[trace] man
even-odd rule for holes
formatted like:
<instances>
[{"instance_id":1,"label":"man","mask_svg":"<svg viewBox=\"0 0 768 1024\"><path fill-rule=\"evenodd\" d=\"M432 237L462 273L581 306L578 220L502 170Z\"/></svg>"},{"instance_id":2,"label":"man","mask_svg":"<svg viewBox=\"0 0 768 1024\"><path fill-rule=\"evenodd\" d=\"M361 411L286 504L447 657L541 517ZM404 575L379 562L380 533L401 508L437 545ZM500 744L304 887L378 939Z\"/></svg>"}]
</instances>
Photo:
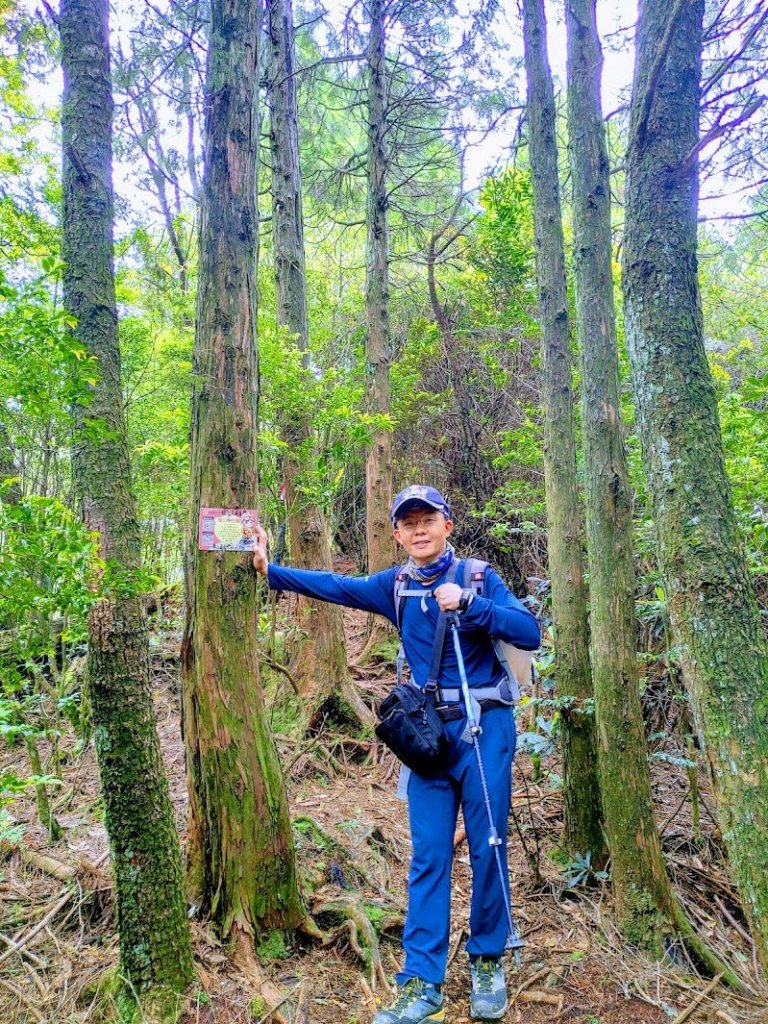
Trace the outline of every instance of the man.
<instances>
[{"instance_id":1,"label":"man","mask_svg":"<svg viewBox=\"0 0 768 1024\"><path fill-rule=\"evenodd\" d=\"M468 946L471 972L470 1014L476 1019L494 1020L503 1016L508 1003L501 959L509 933L508 922L493 846L489 842L489 824L475 753L465 736L467 721L463 704L458 696L452 701L440 701L449 747L445 768L429 778L405 770L413 851L409 875L409 903L403 938L405 959L394 1004L378 1013L373 1024L422 1024L444 1020L443 984L448 955L451 876L454 835L459 805L463 812L474 875ZM481 596L447 579L462 579L462 566L448 540L453 528L450 507L438 489L419 485L406 488L395 497L390 510L394 536L407 555L408 589L423 592L427 597L403 599L399 628L414 684L425 687L432 663L435 632L440 611L459 613L459 636L469 687L488 692L502 691L505 675L491 644L492 636L529 651L537 648L541 639L535 617L510 593L492 568L486 568ZM395 588L398 566L363 578L277 566L267 562L265 533L257 526L258 545L253 566L267 577L270 587L381 614L397 626ZM479 738L495 827L499 837L507 893L506 838L511 796L511 768L516 739L514 717L509 701L482 699L482 731ZM445 643L439 667L438 686L458 694L458 663L452 644Z\"/></svg>"}]
</instances>

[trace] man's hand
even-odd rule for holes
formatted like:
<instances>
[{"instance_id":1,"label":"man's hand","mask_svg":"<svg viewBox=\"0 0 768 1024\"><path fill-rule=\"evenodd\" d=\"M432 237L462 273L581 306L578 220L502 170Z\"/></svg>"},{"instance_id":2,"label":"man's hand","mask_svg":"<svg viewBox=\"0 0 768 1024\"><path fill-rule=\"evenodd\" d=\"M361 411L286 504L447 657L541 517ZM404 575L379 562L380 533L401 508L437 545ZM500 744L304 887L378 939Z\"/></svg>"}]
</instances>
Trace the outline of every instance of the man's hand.
<instances>
[{"instance_id":1,"label":"man's hand","mask_svg":"<svg viewBox=\"0 0 768 1024\"><path fill-rule=\"evenodd\" d=\"M253 555L253 566L256 571L266 576L268 569L268 560L267 551L268 541L267 534L260 525L255 525L255 547Z\"/></svg>"},{"instance_id":2,"label":"man's hand","mask_svg":"<svg viewBox=\"0 0 768 1024\"><path fill-rule=\"evenodd\" d=\"M445 583L434 590L434 595L439 607L443 611L451 611L458 610L460 601L462 596L462 588L458 585L454 583Z\"/></svg>"}]
</instances>

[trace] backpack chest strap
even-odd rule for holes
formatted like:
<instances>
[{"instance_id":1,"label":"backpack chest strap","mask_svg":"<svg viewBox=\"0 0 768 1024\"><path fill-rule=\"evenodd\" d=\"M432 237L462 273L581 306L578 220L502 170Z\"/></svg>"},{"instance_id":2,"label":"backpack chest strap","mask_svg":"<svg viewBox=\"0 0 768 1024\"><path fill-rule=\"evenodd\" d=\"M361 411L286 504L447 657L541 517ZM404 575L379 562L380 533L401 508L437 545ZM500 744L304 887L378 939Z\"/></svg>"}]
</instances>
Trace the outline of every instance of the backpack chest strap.
<instances>
[{"instance_id":1,"label":"backpack chest strap","mask_svg":"<svg viewBox=\"0 0 768 1024\"><path fill-rule=\"evenodd\" d=\"M433 693L438 690L438 680L443 651L447 622L446 613L440 610L437 621L428 678L425 689ZM422 601L422 611L426 612L425 598L433 595L431 589L407 589L407 583L413 581L403 569L396 578L395 589L395 603L398 628L401 628L401 599L408 597L420 597ZM396 662L397 672L397 682L401 683L406 660L403 644L401 640ZM451 563L447 571L444 583L450 583L454 582L458 567L458 562L455 558Z\"/></svg>"}]
</instances>

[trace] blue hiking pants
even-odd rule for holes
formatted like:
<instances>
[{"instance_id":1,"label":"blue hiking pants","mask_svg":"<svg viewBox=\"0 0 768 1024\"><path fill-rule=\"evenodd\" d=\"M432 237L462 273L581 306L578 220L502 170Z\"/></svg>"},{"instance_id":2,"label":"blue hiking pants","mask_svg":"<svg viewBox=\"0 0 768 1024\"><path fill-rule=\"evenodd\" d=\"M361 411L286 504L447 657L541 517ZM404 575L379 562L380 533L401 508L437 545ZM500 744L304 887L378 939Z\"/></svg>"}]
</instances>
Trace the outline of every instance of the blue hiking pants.
<instances>
[{"instance_id":1,"label":"blue hiking pants","mask_svg":"<svg viewBox=\"0 0 768 1024\"><path fill-rule=\"evenodd\" d=\"M412 772L408 781L408 801L412 845L407 916L403 936L405 963L397 979L400 984L414 976L436 985L444 982L449 944L451 875L458 808L462 808L472 868L472 893L469 940L466 945L469 956L501 957L508 937L508 924L493 847L489 843L489 826L473 743L462 741L466 718L444 723L450 742L448 763L440 777L426 778ZM479 742L495 826L502 843L500 849L505 886L509 892L506 837L511 798L511 769L516 739L513 709L497 707L482 712Z\"/></svg>"}]
</instances>

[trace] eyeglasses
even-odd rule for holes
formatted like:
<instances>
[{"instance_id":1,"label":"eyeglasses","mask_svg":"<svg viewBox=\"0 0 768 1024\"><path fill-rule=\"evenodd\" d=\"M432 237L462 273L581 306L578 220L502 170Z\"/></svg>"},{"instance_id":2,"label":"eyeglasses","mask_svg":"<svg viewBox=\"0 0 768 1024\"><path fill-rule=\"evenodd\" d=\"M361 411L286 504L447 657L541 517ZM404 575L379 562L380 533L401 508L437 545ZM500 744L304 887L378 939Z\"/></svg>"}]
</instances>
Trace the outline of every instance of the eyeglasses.
<instances>
[{"instance_id":1,"label":"eyeglasses","mask_svg":"<svg viewBox=\"0 0 768 1024\"><path fill-rule=\"evenodd\" d=\"M415 520L410 518L406 521L399 521L396 528L402 532L409 533L414 531L420 527L431 529L445 518L436 514L423 516Z\"/></svg>"}]
</instances>

